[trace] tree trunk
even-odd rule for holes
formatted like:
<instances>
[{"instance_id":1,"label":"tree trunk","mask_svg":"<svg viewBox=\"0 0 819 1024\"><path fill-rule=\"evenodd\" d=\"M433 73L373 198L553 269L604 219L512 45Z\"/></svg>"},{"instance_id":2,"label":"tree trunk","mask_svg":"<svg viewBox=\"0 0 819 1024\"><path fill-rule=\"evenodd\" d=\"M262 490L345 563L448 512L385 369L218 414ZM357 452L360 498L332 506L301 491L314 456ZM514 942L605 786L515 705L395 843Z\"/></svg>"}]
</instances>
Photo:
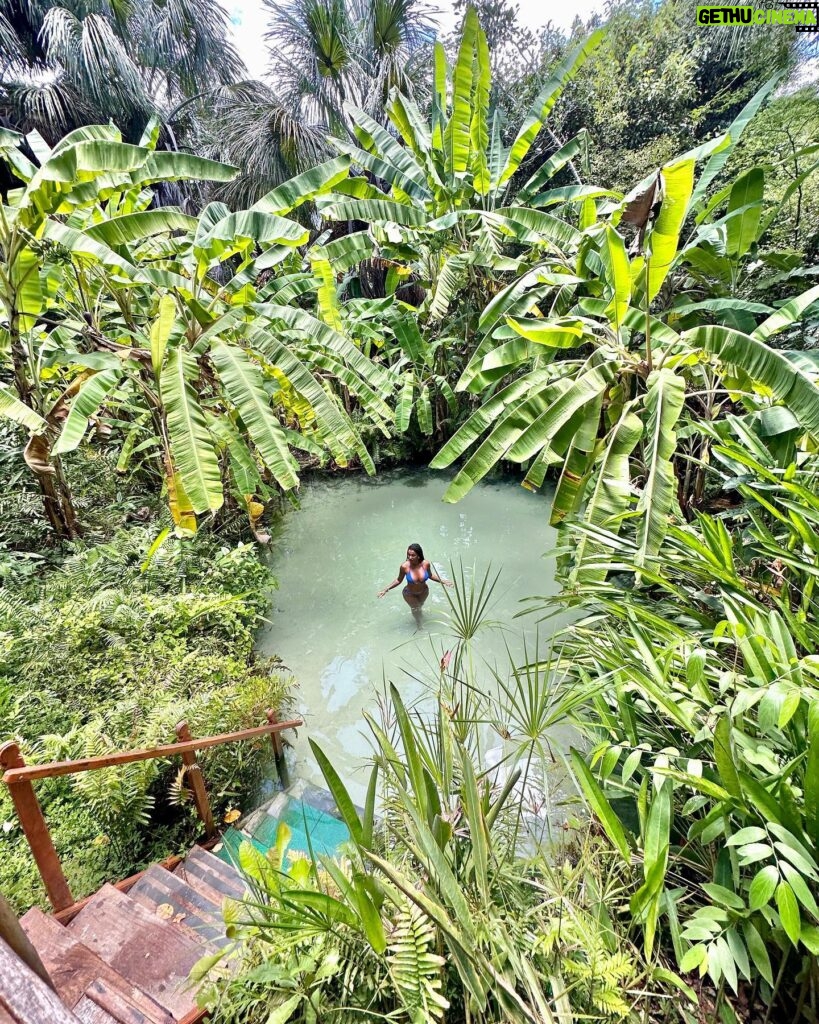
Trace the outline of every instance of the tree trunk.
<instances>
[{"instance_id":1,"label":"tree trunk","mask_svg":"<svg viewBox=\"0 0 819 1024\"><path fill-rule=\"evenodd\" d=\"M35 473L41 492L46 515L51 526L58 538L62 540L75 539L80 536L81 532L68 483L58 459L56 459L57 465L54 473Z\"/></svg>"},{"instance_id":2,"label":"tree trunk","mask_svg":"<svg viewBox=\"0 0 819 1024\"><path fill-rule=\"evenodd\" d=\"M61 539L69 539L70 535L68 527L64 517L54 474L36 474L37 479L43 498L45 512L51 526L57 536Z\"/></svg>"},{"instance_id":3,"label":"tree trunk","mask_svg":"<svg viewBox=\"0 0 819 1024\"><path fill-rule=\"evenodd\" d=\"M75 539L81 535L82 531L79 524L69 484L60 457L56 456L51 460L55 470L55 480L60 506L60 512L69 539Z\"/></svg>"},{"instance_id":4,"label":"tree trunk","mask_svg":"<svg viewBox=\"0 0 819 1024\"><path fill-rule=\"evenodd\" d=\"M51 526L59 539L74 539L81 534L69 486L59 456L50 461L54 471L50 473L41 473L34 470L43 498L44 510ZM9 333L14 373L15 386L19 398L24 404L43 415L35 400L35 388L28 376L26 354L21 341L18 319L16 315L11 318Z\"/></svg>"},{"instance_id":5,"label":"tree trunk","mask_svg":"<svg viewBox=\"0 0 819 1024\"><path fill-rule=\"evenodd\" d=\"M17 324L13 321L10 327L10 347L13 365L15 386L20 400L31 408L35 408L32 399L32 389L27 376L26 357L20 338Z\"/></svg>"}]
</instances>

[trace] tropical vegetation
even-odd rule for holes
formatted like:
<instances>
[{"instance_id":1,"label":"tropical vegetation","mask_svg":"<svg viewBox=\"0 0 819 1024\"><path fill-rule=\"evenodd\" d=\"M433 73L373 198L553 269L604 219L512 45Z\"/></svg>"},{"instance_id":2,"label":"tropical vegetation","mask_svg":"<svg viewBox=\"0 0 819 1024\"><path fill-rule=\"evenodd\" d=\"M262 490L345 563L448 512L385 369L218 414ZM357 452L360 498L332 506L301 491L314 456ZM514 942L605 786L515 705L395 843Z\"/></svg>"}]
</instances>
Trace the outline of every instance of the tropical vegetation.
<instances>
[{"instance_id":1,"label":"tropical vegetation","mask_svg":"<svg viewBox=\"0 0 819 1024\"><path fill-rule=\"evenodd\" d=\"M819 992L819 720L816 701L819 400L815 94L789 87L801 54L789 32L741 41L697 29L687 0L621 5L606 23L529 37L514 56L515 17L488 1L466 11L457 41L435 41L419 4L303 0L276 7L270 35L277 51L270 83L243 83L218 12L199 22L185 5L0 8L2 62L0 224L0 465L6 487L0 511L0 707L4 730L32 757L70 756L169 739L180 717L202 732L243 726L291 698L284 666L254 660L252 639L273 583L255 551L306 474L326 468L374 473L383 462L422 458L435 471L458 465L444 496L454 502L501 465L551 497L551 521L558 529L560 595L528 602L527 614L566 622L546 649L491 671L476 654L494 583L459 580L428 683L436 712L422 715L393 688L371 726L373 770L365 808L358 810L320 746L313 751L352 838L340 859L288 857L286 828L268 857L243 847L251 898L225 907L233 946L197 970L204 1005L223 1023L348 1019L477 1022L813 1020ZM196 826L171 766L148 761L124 772L44 784L41 796L78 893L192 840ZM40 897L7 798L0 793L0 887L21 907ZM219 811L244 803L263 777L262 759L211 753L206 773ZM563 781L578 794L565 830L554 828L553 731L569 726L575 737Z\"/></svg>"},{"instance_id":2,"label":"tropical vegetation","mask_svg":"<svg viewBox=\"0 0 819 1024\"><path fill-rule=\"evenodd\" d=\"M128 528L118 527L105 542L79 547L57 565L20 557L3 558L3 589L0 593L0 705L4 738L17 738L24 757L31 762L87 757L174 741L176 724L186 719L194 737L263 724L267 708L287 709L293 685L289 672L273 660L256 659L253 652L254 630L267 606L265 591L275 584L249 544L235 544L203 535L187 543L140 523L143 496L132 494L125 502L136 522ZM37 794L76 899L83 897L111 878L125 877L191 841L201 829L177 763L156 760L38 783ZM201 761L216 816L242 804L271 771L270 745L218 749L202 753ZM45 904L45 896L5 786L0 793L0 889L21 911L35 901Z\"/></svg>"},{"instance_id":3,"label":"tropical vegetation","mask_svg":"<svg viewBox=\"0 0 819 1024\"><path fill-rule=\"evenodd\" d=\"M152 116L159 115L166 147L176 149L201 135L200 109L197 102L206 81L210 90L230 89L246 72L234 45L227 38L227 14L220 6L198 7L182 0L123 5L105 0L96 3L39 1L22 4L6 0L0 6L0 124L25 133L36 129L52 145L70 131L87 124L115 121L129 142L137 142Z\"/></svg>"},{"instance_id":4,"label":"tropical vegetation","mask_svg":"<svg viewBox=\"0 0 819 1024\"><path fill-rule=\"evenodd\" d=\"M523 672L491 698L492 673L471 655L481 623L469 610L483 602L465 587L453 600L452 633L440 639L453 656L431 685L439 700L432 717L421 717L406 707L394 685L379 717L367 719L373 735L374 758L366 806L359 813L334 769L317 746L313 749L352 836L345 860L288 858L289 827L280 826L276 848L265 858L246 842L240 849L240 863L251 885L251 898L225 908L235 946L197 966L210 977L200 997L217 1022L246 1019L317 1020L348 1016L409 1021L522 1021L591 1019L614 1020L644 1012L675 976L662 964L645 962L610 908L626 899L631 871L611 868L616 860L601 839L582 826L571 850L552 847L547 855L536 840L549 825L522 797L530 785L542 786L548 762L549 705L555 697L545 672ZM487 774L482 753L504 739L513 743L507 762Z\"/></svg>"},{"instance_id":5,"label":"tropical vegetation","mask_svg":"<svg viewBox=\"0 0 819 1024\"><path fill-rule=\"evenodd\" d=\"M601 570L596 581L576 584L561 599L582 604L585 616L569 633L555 665L571 686L582 685L590 700L572 709L572 717L589 742L589 759L573 753L580 783L618 854L629 864L638 849L643 882L631 895L630 910L641 931L647 957L665 931L681 971L708 975L717 988L736 997L745 981L753 982L765 1005L799 1020L815 992L817 857L815 822L816 710L815 546L817 501L814 458L798 462L777 438L762 438L738 418L729 417L725 431L714 430L713 456L726 507L717 517L699 512L690 523L671 526L656 557L645 565L635 545L600 528L593 531ZM603 581L604 572L636 574L643 584L626 590ZM594 657L589 657L588 635L594 635Z\"/></svg>"}]
</instances>

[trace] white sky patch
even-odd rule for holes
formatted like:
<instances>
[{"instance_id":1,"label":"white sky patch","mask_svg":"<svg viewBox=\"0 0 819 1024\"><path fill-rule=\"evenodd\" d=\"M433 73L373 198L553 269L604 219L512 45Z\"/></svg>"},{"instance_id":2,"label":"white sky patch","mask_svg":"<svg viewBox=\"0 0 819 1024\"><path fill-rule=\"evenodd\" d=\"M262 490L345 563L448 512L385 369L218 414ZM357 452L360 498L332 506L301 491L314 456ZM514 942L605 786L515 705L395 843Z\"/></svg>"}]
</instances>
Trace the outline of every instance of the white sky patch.
<instances>
[{"instance_id":1,"label":"white sky patch","mask_svg":"<svg viewBox=\"0 0 819 1024\"><path fill-rule=\"evenodd\" d=\"M267 27L268 13L261 0L221 0L232 22L237 47L253 78L264 78L267 62L267 50L264 37ZM558 28L569 29L577 15L584 21L603 6L603 0L539 0L519 0L521 24L536 31L551 20ZM452 3L448 0L439 0L437 5L442 33L448 33L456 27Z\"/></svg>"}]
</instances>

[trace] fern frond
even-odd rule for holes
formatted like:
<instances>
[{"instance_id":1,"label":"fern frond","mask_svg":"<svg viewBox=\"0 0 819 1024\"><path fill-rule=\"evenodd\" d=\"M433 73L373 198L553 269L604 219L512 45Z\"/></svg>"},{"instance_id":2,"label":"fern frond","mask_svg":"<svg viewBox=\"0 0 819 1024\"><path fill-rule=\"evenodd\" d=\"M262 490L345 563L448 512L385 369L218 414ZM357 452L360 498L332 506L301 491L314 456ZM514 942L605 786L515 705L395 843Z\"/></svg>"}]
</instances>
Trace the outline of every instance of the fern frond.
<instances>
[{"instance_id":1,"label":"fern frond","mask_svg":"<svg viewBox=\"0 0 819 1024\"><path fill-rule=\"evenodd\" d=\"M405 1010L414 1024L422 1024L442 1017L449 1004L441 992L442 984L441 969L445 963L444 959L431 951L437 934L432 923L415 904L407 904L399 910L389 945L388 968Z\"/></svg>"},{"instance_id":2,"label":"fern frond","mask_svg":"<svg viewBox=\"0 0 819 1024\"><path fill-rule=\"evenodd\" d=\"M186 803L190 802L191 796L190 790L185 786L185 779L189 766L183 764L176 772L169 786L168 795L168 802L174 806L181 806Z\"/></svg>"}]
</instances>

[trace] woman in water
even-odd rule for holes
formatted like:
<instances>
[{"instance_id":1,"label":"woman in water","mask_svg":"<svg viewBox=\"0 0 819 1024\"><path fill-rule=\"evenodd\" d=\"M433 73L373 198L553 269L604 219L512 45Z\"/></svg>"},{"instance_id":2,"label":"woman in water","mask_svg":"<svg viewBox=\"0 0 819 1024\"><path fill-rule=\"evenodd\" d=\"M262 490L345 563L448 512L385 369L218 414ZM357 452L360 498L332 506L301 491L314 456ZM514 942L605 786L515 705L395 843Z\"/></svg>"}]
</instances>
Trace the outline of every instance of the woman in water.
<instances>
[{"instance_id":1,"label":"woman in water","mask_svg":"<svg viewBox=\"0 0 819 1024\"><path fill-rule=\"evenodd\" d=\"M407 546L406 561L400 566L397 578L377 594L379 598L383 598L388 591L400 585L402 581L406 579L406 584L403 590L404 599L411 609L416 622L420 621L421 609L429 594L427 581L431 580L450 587L454 585L451 581L442 580L432 567L429 561L424 559L423 551L420 545L415 542Z\"/></svg>"}]
</instances>

